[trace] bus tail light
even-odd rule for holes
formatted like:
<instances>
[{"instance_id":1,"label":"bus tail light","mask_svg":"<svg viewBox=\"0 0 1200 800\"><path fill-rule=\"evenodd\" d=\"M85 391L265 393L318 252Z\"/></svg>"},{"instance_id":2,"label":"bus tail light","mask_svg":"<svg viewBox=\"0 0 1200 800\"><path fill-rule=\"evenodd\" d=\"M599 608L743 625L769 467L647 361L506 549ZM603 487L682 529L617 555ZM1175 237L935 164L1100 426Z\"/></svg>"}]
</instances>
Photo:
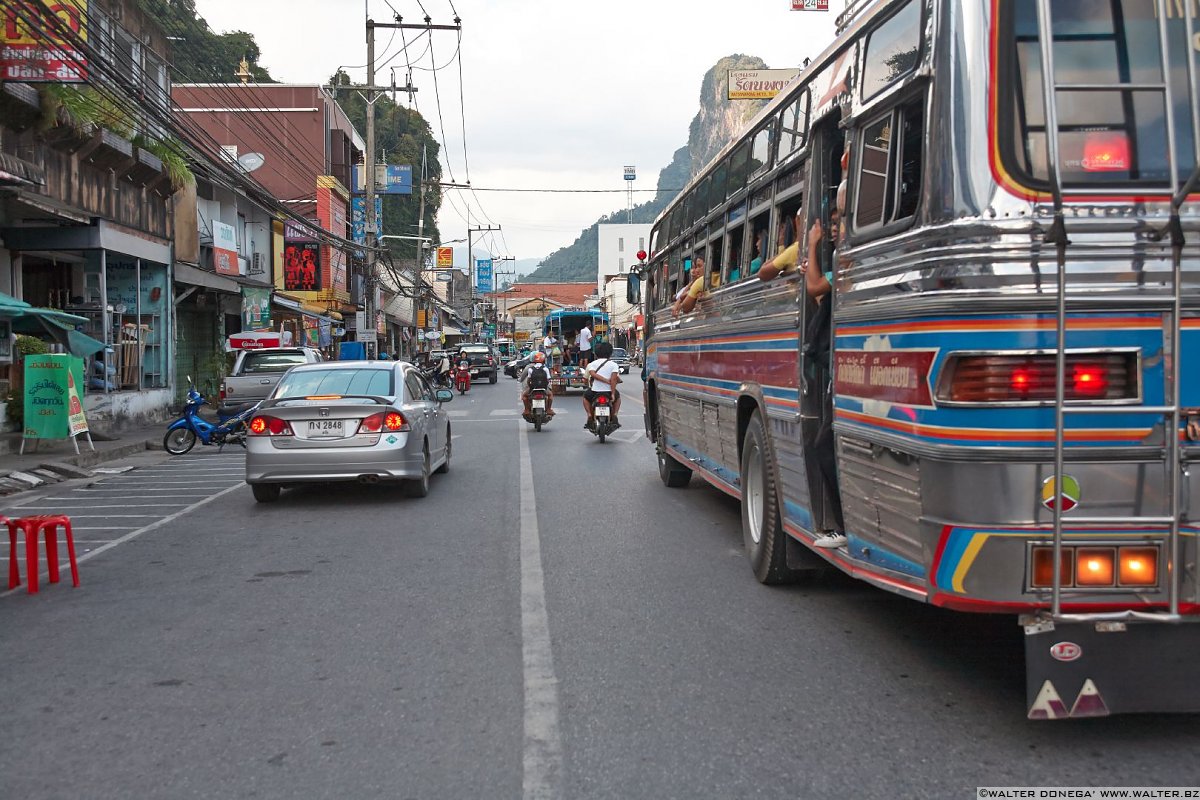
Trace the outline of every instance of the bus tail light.
<instances>
[{"instance_id":1,"label":"bus tail light","mask_svg":"<svg viewBox=\"0 0 1200 800\"><path fill-rule=\"evenodd\" d=\"M1052 353L1014 355L997 354L977 355L953 355L949 357L937 385L936 398L940 402L981 404L988 403L1053 403L1055 395L1056 356ZM1067 353L1064 393L1066 401L1133 401L1139 398L1136 354L1132 352L1104 353Z\"/></svg>"},{"instance_id":2,"label":"bus tail light","mask_svg":"<svg viewBox=\"0 0 1200 800\"><path fill-rule=\"evenodd\" d=\"M1111 546L1081 545L1063 545L1060 569L1060 585L1064 588L1150 588L1158 586L1159 547L1155 545L1127 545ZM1053 547L1041 545L1031 548L1030 585L1036 589L1047 589L1053 586Z\"/></svg>"}]
</instances>

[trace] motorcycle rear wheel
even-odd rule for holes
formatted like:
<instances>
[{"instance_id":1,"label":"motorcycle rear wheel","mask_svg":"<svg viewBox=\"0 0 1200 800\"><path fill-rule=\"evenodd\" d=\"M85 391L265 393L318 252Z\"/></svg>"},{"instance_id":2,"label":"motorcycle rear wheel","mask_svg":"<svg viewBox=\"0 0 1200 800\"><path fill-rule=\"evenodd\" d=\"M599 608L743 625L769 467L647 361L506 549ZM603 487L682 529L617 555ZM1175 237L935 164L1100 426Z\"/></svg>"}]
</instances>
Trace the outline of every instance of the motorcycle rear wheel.
<instances>
[{"instance_id":1,"label":"motorcycle rear wheel","mask_svg":"<svg viewBox=\"0 0 1200 800\"><path fill-rule=\"evenodd\" d=\"M196 434L192 429L181 428L168 431L165 435L163 441L164 450L173 455L180 455L185 454L193 448L197 440Z\"/></svg>"}]
</instances>

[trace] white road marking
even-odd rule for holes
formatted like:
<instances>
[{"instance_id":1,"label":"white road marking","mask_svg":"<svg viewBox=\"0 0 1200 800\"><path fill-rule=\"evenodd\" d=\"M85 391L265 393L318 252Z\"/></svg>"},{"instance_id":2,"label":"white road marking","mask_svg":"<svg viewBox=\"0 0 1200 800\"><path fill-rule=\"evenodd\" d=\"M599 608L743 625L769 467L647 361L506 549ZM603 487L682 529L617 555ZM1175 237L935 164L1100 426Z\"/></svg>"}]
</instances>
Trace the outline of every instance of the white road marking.
<instances>
[{"instance_id":1,"label":"white road marking","mask_svg":"<svg viewBox=\"0 0 1200 800\"><path fill-rule=\"evenodd\" d=\"M159 519L105 544L85 554L77 556L77 564L89 560L110 549L140 536L145 533L155 530L177 519L199 507L215 500L245 485L246 484L235 484L219 492L192 504L181 510ZM5 597L22 590L24 586L19 586L1 593L0 597ZM149 515L108 515L112 516L151 516Z\"/></svg>"},{"instance_id":2,"label":"white road marking","mask_svg":"<svg viewBox=\"0 0 1200 800\"><path fill-rule=\"evenodd\" d=\"M524 697L523 798L558 798L562 796L563 784L562 767L563 755L558 722L558 696L545 595L533 476L527 435L519 435L520 472L521 476L520 511L521 609Z\"/></svg>"}]
</instances>

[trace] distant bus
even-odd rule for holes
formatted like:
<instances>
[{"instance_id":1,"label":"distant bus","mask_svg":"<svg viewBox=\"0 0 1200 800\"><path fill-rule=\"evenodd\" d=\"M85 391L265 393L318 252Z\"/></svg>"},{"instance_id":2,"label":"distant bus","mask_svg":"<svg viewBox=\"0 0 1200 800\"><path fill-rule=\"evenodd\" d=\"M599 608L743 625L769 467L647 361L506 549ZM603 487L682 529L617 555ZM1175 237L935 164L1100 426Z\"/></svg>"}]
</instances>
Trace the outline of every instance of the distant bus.
<instances>
[{"instance_id":1,"label":"distant bus","mask_svg":"<svg viewBox=\"0 0 1200 800\"><path fill-rule=\"evenodd\" d=\"M774 584L832 568L903 596L959 611L1020 615L1026 646L1028 717L1038 719L1142 711L1200 711L1200 685L1191 674L1200 657L1200 599L1197 582L1200 482L1200 343L1200 219L1196 0L987 0L971 4L950 0L853 1L839 20L839 36L684 188L653 224L646 281L646 427L665 484L685 487L693 473L741 502L744 547L756 578ZM818 220L827 234L810 269L832 274L832 292L816 301L798 270L764 282L752 270L809 231ZM719 278L691 312L674 318L675 298L697 278L686 269L703 256ZM843 238L834 252L827 232L844 183ZM831 346L822 348L818 313L831 304ZM767 623L785 635L788 620Z\"/></svg>"}]
</instances>

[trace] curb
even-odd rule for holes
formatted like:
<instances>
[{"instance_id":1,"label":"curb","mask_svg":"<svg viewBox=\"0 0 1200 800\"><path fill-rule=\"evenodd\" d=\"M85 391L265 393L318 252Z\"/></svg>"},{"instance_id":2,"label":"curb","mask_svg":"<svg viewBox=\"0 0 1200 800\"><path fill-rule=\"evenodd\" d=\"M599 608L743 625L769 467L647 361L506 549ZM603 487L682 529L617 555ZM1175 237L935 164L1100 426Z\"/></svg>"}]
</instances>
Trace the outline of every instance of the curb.
<instances>
[{"instance_id":1,"label":"curb","mask_svg":"<svg viewBox=\"0 0 1200 800\"><path fill-rule=\"evenodd\" d=\"M0 497L8 498L18 494L75 479L93 476L88 468L107 462L121 459L154 449L153 440L140 440L95 451L84 451L77 455L63 456L55 460L48 460L37 465L9 471L0 471Z\"/></svg>"},{"instance_id":2,"label":"curb","mask_svg":"<svg viewBox=\"0 0 1200 800\"><path fill-rule=\"evenodd\" d=\"M84 451L79 454L61 459L66 463L85 468L110 461L119 459L151 449L149 440L142 440L102 450L90 451Z\"/></svg>"}]
</instances>

